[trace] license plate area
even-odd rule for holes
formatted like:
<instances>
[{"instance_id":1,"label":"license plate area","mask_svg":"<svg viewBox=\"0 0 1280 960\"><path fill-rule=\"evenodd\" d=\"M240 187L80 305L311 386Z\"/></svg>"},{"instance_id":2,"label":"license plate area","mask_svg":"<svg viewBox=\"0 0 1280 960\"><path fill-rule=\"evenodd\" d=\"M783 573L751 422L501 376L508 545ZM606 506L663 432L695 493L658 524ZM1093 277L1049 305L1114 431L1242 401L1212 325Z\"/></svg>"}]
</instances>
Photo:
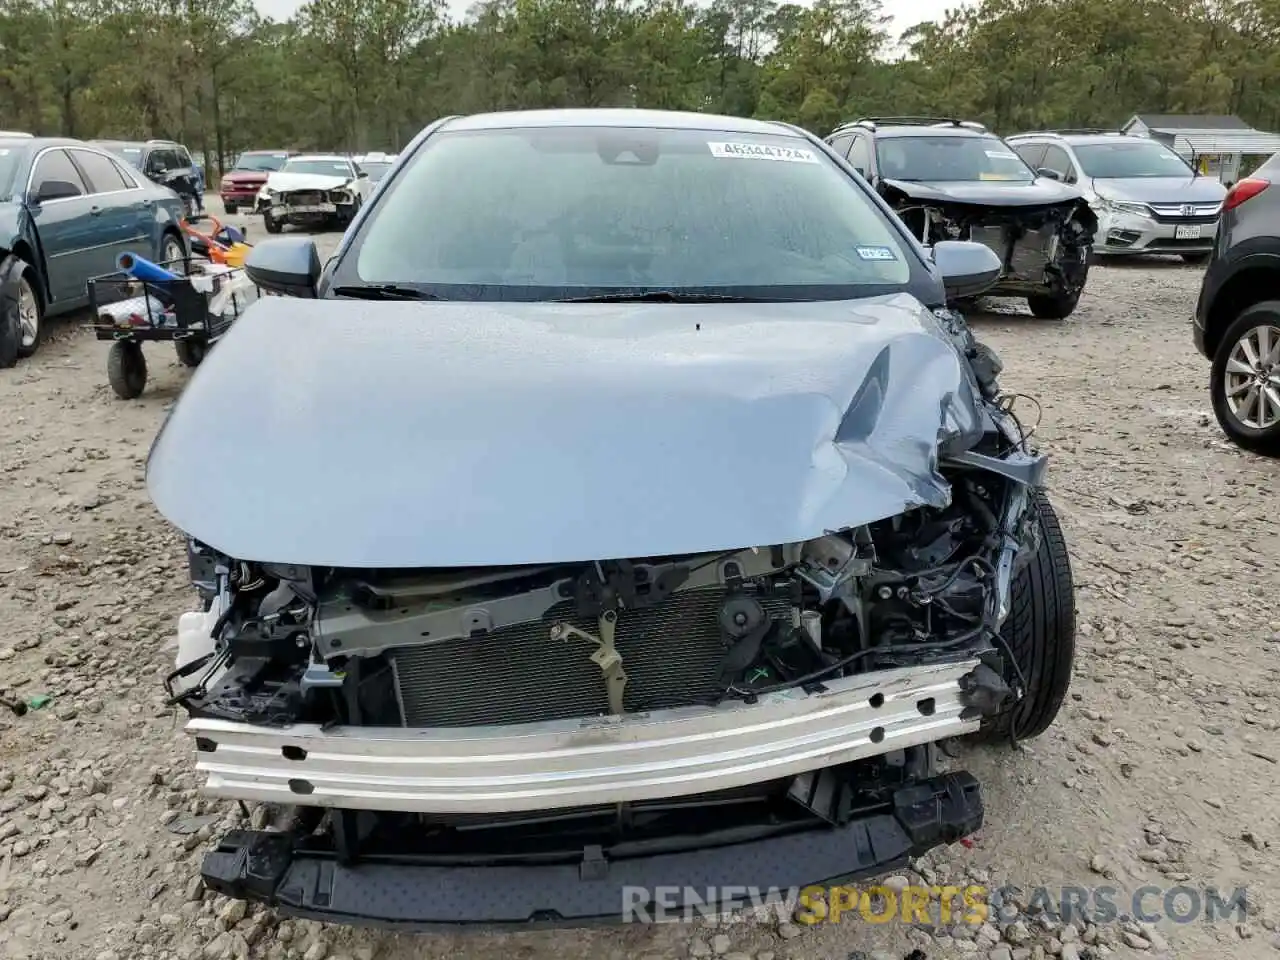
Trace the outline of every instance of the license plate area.
<instances>
[{"instance_id":1,"label":"license plate area","mask_svg":"<svg viewBox=\"0 0 1280 960\"><path fill-rule=\"evenodd\" d=\"M283 215L296 214L311 214L336 213L336 207L332 204L322 203L320 204L311 204L289 205L275 208L273 214Z\"/></svg>"},{"instance_id":2,"label":"license plate area","mask_svg":"<svg viewBox=\"0 0 1280 960\"><path fill-rule=\"evenodd\" d=\"M1201 225L1179 225L1175 227L1175 239L1180 240L1193 240L1201 238Z\"/></svg>"}]
</instances>

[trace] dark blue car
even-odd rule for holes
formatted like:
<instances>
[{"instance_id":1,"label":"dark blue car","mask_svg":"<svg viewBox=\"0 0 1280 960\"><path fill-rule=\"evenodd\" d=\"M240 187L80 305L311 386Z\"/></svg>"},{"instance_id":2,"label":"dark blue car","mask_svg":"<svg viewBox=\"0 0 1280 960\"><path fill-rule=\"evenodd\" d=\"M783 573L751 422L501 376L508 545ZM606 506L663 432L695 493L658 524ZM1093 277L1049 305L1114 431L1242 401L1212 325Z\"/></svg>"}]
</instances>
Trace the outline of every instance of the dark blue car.
<instances>
[{"instance_id":1,"label":"dark blue car","mask_svg":"<svg viewBox=\"0 0 1280 960\"><path fill-rule=\"evenodd\" d=\"M86 306L88 278L113 272L119 254L128 251L159 262L184 257L187 245L179 225L185 208L175 191L154 183L106 151L73 139L0 135L0 368L12 366L17 358L31 356L39 346L45 318Z\"/></svg>"}]
</instances>

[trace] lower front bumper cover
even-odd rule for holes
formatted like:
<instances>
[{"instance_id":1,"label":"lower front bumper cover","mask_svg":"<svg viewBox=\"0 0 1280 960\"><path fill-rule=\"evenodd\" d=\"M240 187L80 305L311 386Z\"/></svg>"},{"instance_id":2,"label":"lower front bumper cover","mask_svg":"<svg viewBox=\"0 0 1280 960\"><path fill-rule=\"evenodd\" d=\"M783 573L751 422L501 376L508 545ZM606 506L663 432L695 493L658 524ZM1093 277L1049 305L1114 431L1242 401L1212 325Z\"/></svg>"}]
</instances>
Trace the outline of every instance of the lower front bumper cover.
<instances>
[{"instance_id":1,"label":"lower front bumper cover","mask_svg":"<svg viewBox=\"0 0 1280 960\"><path fill-rule=\"evenodd\" d=\"M726 888L780 891L784 897L801 886L853 882L897 869L936 846L956 841L982 827L983 809L978 782L967 772L954 772L896 790L884 808L843 825L736 844L729 838L702 837L696 850L614 859L600 847L586 848L582 862L531 866L445 865L380 856L343 866L331 852L308 848L291 834L250 831L231 831L205 859L201 871L206 887L229 897L264 903L290 915L328 922L412 929L462 925L579 925L621 921L631 916L679 915L685 908L730 910L751 902L733 897ZM682 891L675 901L661 894L660 905L649 899L657 887ZM725 896L709 906L703 898L719 889Z\"/></svg>"}]
</instances>

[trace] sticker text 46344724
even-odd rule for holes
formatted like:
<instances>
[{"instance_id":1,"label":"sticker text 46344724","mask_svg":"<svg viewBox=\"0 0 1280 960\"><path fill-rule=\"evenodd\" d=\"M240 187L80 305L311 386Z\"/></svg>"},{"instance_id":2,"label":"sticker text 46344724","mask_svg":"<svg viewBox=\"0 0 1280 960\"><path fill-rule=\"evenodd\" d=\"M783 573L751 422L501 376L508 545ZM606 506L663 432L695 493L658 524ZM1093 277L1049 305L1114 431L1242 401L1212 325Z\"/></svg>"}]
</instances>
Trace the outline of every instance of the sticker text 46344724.
<instances>
[{"instance_id":1,"label":"sticker text 46344724","mask_svg":"<svg viewBox=\"0 0 1280 960\"><path fill-rule=\"evenodd\" d=\"M708 146L713 156L720 158L745 159L758 159L785 162L817 164L819 161L813 152L807 149L764 144L720 142L708 142Z\"/></svg>"}]
</instances>

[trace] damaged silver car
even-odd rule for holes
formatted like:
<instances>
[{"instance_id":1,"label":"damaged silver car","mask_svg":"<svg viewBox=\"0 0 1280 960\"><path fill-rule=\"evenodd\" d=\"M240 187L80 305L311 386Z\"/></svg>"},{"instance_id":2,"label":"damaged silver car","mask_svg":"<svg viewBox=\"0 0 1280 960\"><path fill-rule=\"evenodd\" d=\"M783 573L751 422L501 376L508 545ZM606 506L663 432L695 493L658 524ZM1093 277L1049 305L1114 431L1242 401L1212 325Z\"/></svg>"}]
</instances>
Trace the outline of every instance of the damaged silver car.
<instances>
[{"instance_id":1,"label":"damaged silver car","mask_svg":"<svg viewBox=\"0 0 1280 960\"><path fill-rule=\"evenodd\" d=\"M1086 284L1097 220L1081 190L1041 171L1033 171L1014 150L980 124L955 119L894 117L861 119L837 128L826 141L873 185L925 246L943 240L965 239L985 244L999 256L1002 266L1000 278L987 292L990 296L1025 297L1033 315L1042 319L1064 319L1074 311Z\"/></svg>"},{"instance_id":2,"label":"damaged silver car","mask_svg":"<svg viewBox=\"0 0 1280 960\"><path fill-rule=\"evenodd\" d=\"M982 825L981 786L965 771L941 768L938 743L959 736L999 741L1036 736L1052 723L1067 690L1075 643L1072 577L1063 534L1042 486L1045 464L997 383L1000 364L945 301L978 294L1000 276L999 258L980 244L946 241L924 249L883 201L817 138L790 125L717 116L633 110L565 110L444 118L410 144L324 270L310 237L279 238L254 247L247 269L269 291L201 366L155 440L146 481L157 508L189 538L190 576L203 602L182 618L169 695L185 709L197 767L211 796L265 805L204 859L208 888L322 921L389 925L576 923L619 918L637 889L783 887L877 875Z\"/></svg>"}]
</instances>

